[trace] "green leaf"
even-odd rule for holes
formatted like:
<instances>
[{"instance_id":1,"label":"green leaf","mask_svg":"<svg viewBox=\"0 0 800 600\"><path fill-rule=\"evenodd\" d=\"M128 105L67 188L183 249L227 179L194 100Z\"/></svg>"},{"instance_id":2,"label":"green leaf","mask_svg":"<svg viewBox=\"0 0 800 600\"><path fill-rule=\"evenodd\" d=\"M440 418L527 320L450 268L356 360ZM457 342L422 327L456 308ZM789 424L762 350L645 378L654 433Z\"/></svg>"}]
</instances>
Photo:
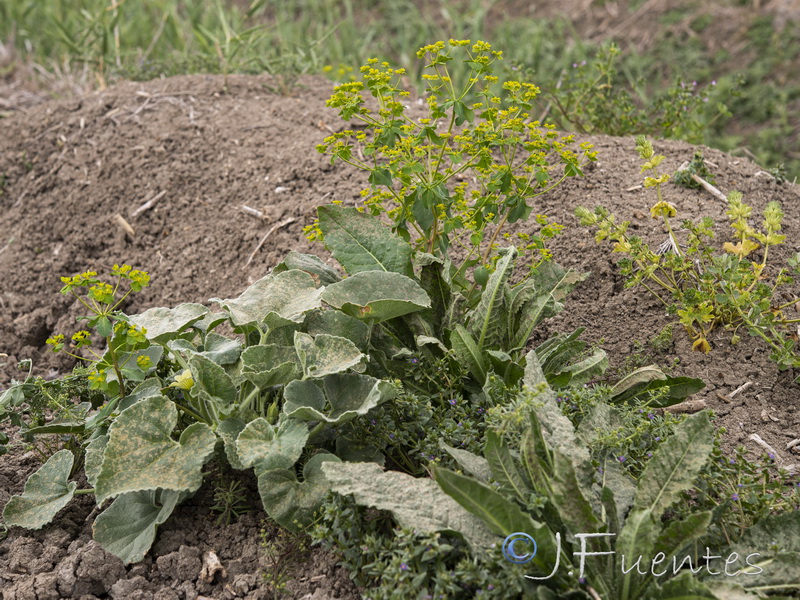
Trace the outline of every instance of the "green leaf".
<instances>
[{"instance_id":1,"label":"green leaf","mask_svg":"<svg viewBox=\"0 0 800 600\"><path fill-rule=\"evenodd\" d=\"M50 457L46 463L30 476L25 484L23 494L12 496L2 512L6 525L23 527L29 529L38 529L51 521L61 509L65 507L72 498L77 486L76 482L67 482L75 459L71 451L65 449L57 452Z\"/></svg>"},{"instance_id":2,"label":"green leaf","mask_svg":"<svg viewBox=\"0 0 800 600\"><path fill-rule=\"evenodd\" d=\"M280 346L273 344L264 345L252 346L244 350L241 356L242 362L242 377L260 389L265 390L277 385L284 385L300 377L301 373L300 363L294 346Z\"/></svg>"},{"instance_id":3,"label":"green leaf","mask_svg":"<svg viewBox=\"0 0 800 600\"><path fill-rule=\"evenodd\" d=\"M486 381L486 373L487 367L483 356L474 339L467 329L461 325L457 325L450 335L450 343L453 351L459 363L466 365L469 371L478 383L482 386Z\"/></svg>"},{"instance_id":4,"label":"green leaf","mask_svg":"<svg viewBox=\"0 0 800 600\"><path fill-rule=\"evenodd\" d=\"M355 344L348 339L326 334L320 334L314 337L302 332L294 332L294 345L301 367L304 379L310 377L323 377L330 374L339 373L354 367L360 363L364 356Z\"/></svg>"},{"instance_id":5,"label":"green leaf","mask_svg":"<svg viewBox=\"0 0 800 600\"><path fill-rule=\"evenodd\" d=\"M571 460L582 488L586 491L593 481L593 470L589 453L586 447L580 442L570 421L561 411L557 404L554 393L547 383L536 353L533 349L526 356L524 383L532 393L536 393L537 406L536 411L536 418L541 427L541 435L550 448L557 449Z\"/></svg>"},{"instance_id":6,"label":"green leaf","mask_svg":"<svg viewBox=\"0 0 800 600\"><path fill-rule=\"evenodd\" d=\"M105 451L108 441L108 435L100 435L92 440L87 447L84 460L84 468L87 479L90 486L95 487L97 478L100 472Z\"/></svg>"},{"instance_id":7,"label":"green leaf","mask_svg":"<svg viewBox=\"0 0 800 600\"><path fill-rule=\"evenodd\" d=\"M706 411L689 416L675 428L674 434L663 442L648 463L639 481L633 508L650 510L654 516L659 517L675 502L679 500L683 492L690 489L708 459L713 448L713 427Z\"/></svg>"},{"instance_id":8,"label":"green leaf","mask_svg":"<svg viewBox=\"0 0 800 600\"><path fill-rule=\"evenodd\" d=\"M358 319L372 323L380 322L430 307L430 299L423 289L413 279L393 272L371 271L363 271L327 287L321 297L324 302Z\"/></svg>"},{"instance_id":9,"label":"green leaf","mask_svg":"<svg viewBox=\"0 0 800 600\"><path fill-rule=\"evenodd\" d=\"M568 384L557 385L558 389L562 389L571 386L576 386L581 385L602 374L608 368L609 362L605 351L601 349L597 348L586 358L576 363L571 364L564 367L560 370L557 377L568 376Z\"/></svg>"},{"instance_id":10,"label":"green leaf","mask_svg":"<svg viewBox=\"0 0 800 600\"><path fill-rule=\"evenodd\" d=\"M481 482L486 483L491 479L492 475L491 469L488 462L485 458L465 450L452 447L440 439L439 446L451 455L456 462L468 473Z\"/></svg>"},{"instance_id":11,"label":"green leaf","mask_svg":"<svg viewBox=\"0 0 800 600\"><path fill-rule=\"evenodd\" d=\"M554 536L547 526L534 520L515 503L506 499L487 485L462 475L434 466L432 475L443 491L469 512L479 518L496 535L507 536L517 532L523 532L533 536L537 543L538 550L531 563L548 574L556 560L557 546Z\"/></svg>"},{"instance_id":12,"label":"green leaf","mask_svg":"<svg viewBox=\"0 0 800 600\"><path fill-rule=\"evenodd\" d=\"M445 278L445 273L451 266L449 260L443 260L430 254L422 253L415 256L415 264L421 267L419 280L421 286L431 299L431 307L421 312L422 317L435 328L432 332L437 336L441 336L447 310L451 303L451 289Z\"/></svg>"},{"instance_id":13,"label":"green leaf","mask_svg":"<svg viewBox=\"0 0 800 600\"><path fill-rule=\"evenodd\" d=\"M417 478L395 471L384 472L379 465L372 463L327 463L321 468L332 490L343 495L351 494L359 505L390 511L399 525L423 533L433 533L439 531L454 531L460 533L472 548L488 548L499 540L480 519L469 513L444 492L435 481L427 478Z\"/></svg>"},{"instance_id":14,"label":"green leaf","mask_svg":"<svg viewBox=\"0 0 800 600\"><path fill-rule=\"evenodd\" d=\"M204 400L214 402L223 407L227 407L235 403L238 397L238 391L232 380L223 368L208 358L199 354L195 354L188 361L194 382L194 386L190 393Z\"/></svg>"},{"instance_id":15,"label":"green leaf","mask_svg":"<svg viewBox=\"0 0 800 600\"><path fill-rule=\"evenodd\" d=\"M162 397L144 399L123 411L109 428L109 439L101 469L96 482L96 498L98 504L123 493L161 488L176 491L196 491L202 483L202 467L213 453L217 437L206 424L194 423L182 432L178 441L174 441L171 436L178 420L178 413L174 403Z\"/></svg>"},{"instance_id":16,"label":"green leaf","mask_svg":"<svg viewBox=\"0 0 800 600\"><path fill-rule=\"evenodd\" d=\"M319 224L324 236L324 244L349 274L353 275L360 272L372 270L394 272L409 276L413 274L411 261L412 249L410 245L394 234L376 218L360 212L353 208L331 205L318 207Z\"/></svg>"},{"instance_id":17,"label":"green leaf","mask_svg":"<svg viewBox=\"0 0 800 600\"><path fill-rule=\"evenodd\" d=\"M635 562L637 558L641 557L643 561L654 555L652 551L654 542L660 528L660 524L649 509L643 508L634 508L628 515L624 525L618 537L616 547L616 566L619 595L620 600L634 600L647 596L637 593L637 589L641 584L648 585L654 580L649 578L643 582L636 568L631 568ZM623 560L627 574L622 574Z\"/></svg>"},{"instance_id":18,"label":"green leaf","mask_svg":"<svg viewBox=\"0 0 800 600\"><path fill-rule=\"evenodd\" d=\"M229 418L220 422L216 430L217 435L223 440L225 454L231 467L237 470L243 470L247 468L240 459L237 451L236 442L239 435L244 429L246 425L243 421L233 418Z\"/></svg>"},{"instance_id":19,"label":"green leaf","mask_svg":"<svg viewBox=\"0 0 800 600\"><path fill-rule=\"evenodd\" d=\"M288 270L300 270L309 274L318 286L323 286L331 284L341 280L341 276L337 272L318 257L314 255L299 253L291 250L282 263L278 265L272 270L272 274L275 275Z\"/></svg>"},{"instance_id":20,"label":"green leaf","mask_svg":"<svg viewBox=\"0 0 800 600\"><path fill-rule=\"evenodd\" d=\"M612 390L611 402L619 404L629 402L636 397L643 397L649 393L666 389L666 393L651 401L649 405L655 408L663 408L679 403L689 396L705 388L705 384L701 379L686 377L674 377L663 375L663 378L655 378L648 381L646 377L652 377L654 373L648 372L640 381L627 379L618 383Z\"/></svg>"},{"instance_id":21,"label":"green leaf","mask_svg":"<svg viewBox=\"0 0 800 600\"><path fill-rule=\"evenodd\" d=\"M201 304L191 303L185 303L173 308L156 307L147 310L141 314L130 316L130 320L133 324L146 329L145 337L152 342L163 344L170 340L178 337L182 331L187 329L202 319L209 313L209 309Z\"/></svg>"},{"instance_id":22,"label":"green leaf","mask_svg":"<svg viewBox=\"0 0 800 600\"><path fill-rule=\"evenodd\" d=\"M327 334L345 338L354 343L359 350L366 352L369 341L369 326L355 318L337 310L322 310L310 314L306 321L306 332L311 335Z\"/></svg>"},{"instance_id":23,"label":"green leaf","mask_svg":"<svg viewBox=\"0 0 800 600\"><path fill-rule=\"evenodd\" d=\"M222 300L214 297L210 301L218 303L228 312L232 324L237 327L265 325L270 329L303 321L306 313L321 306L322 289L317 287L313 278L306 271L292 270L273 275L268 275L248 287L238 298Z\"/></svg>"},{"instance_id":24,"label":"green leaf","mask_svg":"<svg viewBox=\"0 0 800 600\"><path fill-rule=\"evenodd\" d=\"M381 185L389 187L393 186L392 185L392 180L391 173L389 169L383 168L374 168L371 172L368 178L369 183L375 185Z\"/></svg>"},{"instance_id":25,"label":"green leaf","mask_svg":"<svg viewBox=\"0 0 800 600\"><path fill-rule=\"evenodd\" d=\"M739 556L738 565L732 565L731 570L738 567L744 569L747 562L759 565L763 572L754 571L742 576L745 588L757 592L776 591L795 592L800 589L800 573L797 567L800 562L800 511L790 510L782 514L772 515L763 518L750 527L732 548ZM758 556L751 556L748 562L745 558L758 552Z\"/></svg>"},{"instance_id":26,"label":"green leaf","mask_svg":"<svg viewBox=\"0 0 800 600\"><path fill-rule=\"evenodd\" d=\"M94 539L106 550L119 558L126 564L135 563L142 560L153 544L158 526L164 523L172 513L182 495L178 492L162 490L149 490L123 494L95 519L93 526Z\"/></svg>"},{"instance_id":27,"label":"green leaf","mask_svg":"<svg viewBox=\"0 0 800 600\"><path fill-rule=\"evenodd\" d=\"M203 351L198 353L219 365L232 365L238 360L242 352L242 344L240 340L226 337L213 332L206 335Z\"/></svg>"},{"instance_id":28,"label":"green leaf","mask_svg":"<svg viewBox=\"0 0 800 600\"><path fill-rule=\"evenodd\" d=\"M259 417L249 423L239 435L236 444L237 453L242 465L246 468L253 466L258 472L271 469L288 469L296 463L302 453L308 439L309 433L307 426L301 421L291 419L280 422L277 428L272 426L266 419Z\"/></svg>"},{"instance_id":29,"label":"green leaf","mask_svg":"<svg viewBox=\"0 0 800 600\"><path fill-rule=\"evenodd\" d=\"M523 505L529 501L531 490L529 484L525 482L514 461L508 448L501 437L493 429L487 429L485 439L484 454L490 467L495 480L504 488L514 494Z\"/></svg>"},{"instance_id":30,"label":"green leaf","mask_svg":"<svg viewBox=\"0 0 800 600\"><path fill-rule=\"evenodd\" d=\"M554 476L551 480L552 491L550 498L553 504L557 509L562 520L572 534L599 531L601 524L592 510L592 506L578 483L576 473L571 461L557 449L554 453Z\"/></svg>"},{"instance_id":31,"label":"green leaf","mask_svg":"<svg viewBox=\"0 0 800 600\"><path fill-rule=\"evenodd\" d=\"M373 408L394 397L394 389L389 382L379 380L368 376L355 374L336 374L327 376L321 381L294 381L285 387L285 401L283 409L288 416L297 419L325 422L331 424L339 424L366 414Z\"/></svg>"},{"instance_id":32,"label":"green leaf","mask_svg":"<svg viewBox=\"0 0 800 600\"><path fill-rule=\"evenodd\" d=\"M505 287L514 267L517 256L517 250L513 247L500 250L501 258L497 261L494 272L490 276L487 284L474 311L469 315L468 324L470 332L477 340L478 350L497 347L503 343L507 325L508 314L504 305Z\"/></svg>"},{"instance_id":33,"label":"green leaf","mask_svg":"<svg viewBox=\"0 0 800 600\"><path fill-rule=\"evenodd\" d=\"M258 476L258 489L265 509L269 516L282 526L292 531L301 531L311 523L315 513L319 508L329 491L329 483L322 471L322 465L326 463L342 463L337 456L327 453L318 453L307 461L303 469L303 483L298 482L293 470L286 469L262 471Z\"/></svg>"},{"instance_id":34,"label":"green leaf","mask_svg":"<svg viewBox=\"0 0 800 600\"><path fill-rule=\"evenodd\" d=\"M679 521L674 520L669 522L659 534L653 546L653 556L662 551L666 557L685 556L692 553L688 546L705 535L708 527L712 521L712 511L704 511L691 514L684 519Z\"/></svg>"}]
</instances>

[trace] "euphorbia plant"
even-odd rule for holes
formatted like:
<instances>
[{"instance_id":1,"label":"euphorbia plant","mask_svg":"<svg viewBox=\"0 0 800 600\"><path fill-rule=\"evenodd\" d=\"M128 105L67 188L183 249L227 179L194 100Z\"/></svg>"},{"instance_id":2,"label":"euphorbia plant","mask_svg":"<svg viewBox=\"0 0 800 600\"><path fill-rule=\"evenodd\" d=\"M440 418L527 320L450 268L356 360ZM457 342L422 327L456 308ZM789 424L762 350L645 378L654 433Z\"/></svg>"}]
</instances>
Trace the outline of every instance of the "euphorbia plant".
<instances>
[{"instance_id":1,"label":"euphorbia plant","mask_svg":"<svg viewBox=\"0 0 800 600\"><path fill-rule=\"evenodd\" d=\"M693 340L694 350L708 352L712 349L708 339L711 331L719 326L732 330L732 342L739 340L738 329L743 326L751 335L761 338L772 350L771 356L781 369L800 366L800 360L794 350L793 334L787 326L799 321L783 315L783 310L798 303L797 297L780 305L774 302L778 289L794 281L789 273L797 273L800 266L800 254L788 260L788 267L769 272L768 263L770 249L783 243L786 238L781 232L783 212L778 202L769 202L764 210L762 230L756 229L751 223L752 208L744 202L741 193L733 191L728 194L727 216L734 233L734 241L723 243L722 253L715 254L711 243L713 223L709 217L695 223L685 219L677 229L672 221L678 214L677 207L662 198L661 189L670 176L657 170L665 156L655 154L652 144L642 136L636 139L637 150L644 161L642 172L651 171L644 181L645 188L655 188L657 199L650 212L652 217L662 220L668 238L654 251L639 237L628 233L629 222L617 223L616 218L601 206L591 211L581 206L575 211L582 224L598 227L595 239L599 242L607 239L615 243L613 251L627 256L618 263L629 287L642 286L662 302L669 311L677 316Z\"/></svg>"},{"instance_id":2,"label":"euphorbia plant","mask_svg":"<svg viewBox=\"0 0 800 600\"><path fill-rule=\"evenodd\" d=\"M359 121L361 130L346 129L327 138L317 149L331 155L331 162L339 160L368 172L370 187L362 192L363 208L375 216L386 215L391 219L394 231L413 243L416 250L445 257L451 245L464 250L453 279L466 285L464 274L473 266L475 280L482 285L486 283L505 224L529 218L533 212L535 199L560 184L567 177L581 175L585 162L596 160L590 144L585 143L573 150L573 136L562 136L551 127L530 118L529 111L540 90L532 83L501 81L493 73L494 65L503 55L483 41L451 40L422 47L416 56L425 62L427 117L416 119L409 116L408 93L398 85L404 71L373 59L361 69L363 81L340 84L326 104L337 109L345 121ZM536 215L539 232L520 236L534 266L549 255L543 242L561 229L542 215ZM453 81L447 63L460 59L469 66L469 77L463 81ZM362 92L367 91L377 100L377 111L369 107ZM318 225L307 228L312 237L322 235Z\"/></svg>"}]
</instances>

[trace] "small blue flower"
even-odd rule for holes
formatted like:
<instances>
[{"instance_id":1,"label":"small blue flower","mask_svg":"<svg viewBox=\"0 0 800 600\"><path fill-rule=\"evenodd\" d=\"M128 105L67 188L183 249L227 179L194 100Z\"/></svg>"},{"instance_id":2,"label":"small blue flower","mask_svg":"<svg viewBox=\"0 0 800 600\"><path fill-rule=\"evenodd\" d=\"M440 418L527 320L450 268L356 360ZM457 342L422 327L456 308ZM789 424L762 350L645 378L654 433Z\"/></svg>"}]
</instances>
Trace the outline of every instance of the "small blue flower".
<instances>
[{"instance_id":1,"label":"small blue flower","mask_svg":"<svg viewBox=\"0 0 800 600\"><path fill-rule=\"evenodd\" d=\"M621 463L625 462L626 458L625 456L619 456L618 459Z\"/></svg>"},{"instance_id":2,"label":"small blue flower","mask_svg":"<svg viewBox=\"0 0 800 600\"><path fill-rule=\"evenodd\" d=\"M401 563L400 566L400 570L404 571L408 570L409 567L408 566L406 563Z\"/></svg>"},{"instance_id":3,"label":"small blue flower","mask_svg":"<svg viewBox=\"0 0 800 600\"><path fill-rule=\"evenodd\" d=\"M655 419L655 414L651 413L648 413L647 418L651 420Z\"/></svg>"},{"instance_id":4,"label":"small blue flower","mask_svg":"<svg viewBox=\"0 0 800 600\"><path fill-rule=\"evenodd\" d=\"M648 452L647 455L648 458L650 458L654 455L653 454L652 452Z\"/></svg>"},{"instance_id":5,"label":"small blue flower","mask_svg":"<svg viewBox=\"0 0 800 600\"><path fill-rule=\"evenodd\" d=\"M449 401L449 402L451 405L455 405L456 403L457 402L455 398L451 398Z\"/></svg>"},{"instance_id":6,"label":"small blue flower","mask_svg":"<svg viewBox=\"0 0 800 600\"><path fill-rule=\"evenodd\" d=\"M739 501L740 498L738 494L733 494L731 498L734 501Z\"/></svg>"},{"instance_id":7,"label":"small blue flower","mask_svg":"<svg viewBox=\"0 0 800 600\"><path fill-rule=\"evenodd\" d=\"M660 436L656 436L655 439L656 442L660 442L661 441L661 437Z\"/></svg>"}]
</instances>

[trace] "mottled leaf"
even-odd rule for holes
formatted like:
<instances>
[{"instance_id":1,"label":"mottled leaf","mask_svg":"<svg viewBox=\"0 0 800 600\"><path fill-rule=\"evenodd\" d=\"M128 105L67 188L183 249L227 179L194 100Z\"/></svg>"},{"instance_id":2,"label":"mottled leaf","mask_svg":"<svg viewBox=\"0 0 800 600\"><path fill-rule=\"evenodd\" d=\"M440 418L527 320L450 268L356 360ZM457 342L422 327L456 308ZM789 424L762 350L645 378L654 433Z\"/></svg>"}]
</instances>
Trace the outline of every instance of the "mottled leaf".
<instances>
[{"instance_id":1,"label":"mottled leaf","mask_svg":"<svg viewBox=\"0 0 800 600\"><path fill-rule=\"evenodd\" d=\"M257 472L272 469L287 469L293 466L299 458L308 440L309 432L306 424L301 421L290 419L282 422L275 428L265 418L257 418L249 423L239 435L236 444L237 452L242 464L246 469L255 465Z\"/></svg>"},{"instance_id":2,"label":"mottled leaf","mask_svg":"<svg viewBox=\"0 0 800 600\"><path fill-rule=\"evenodd\" d=\"M713 448L713 428L707 412L703 411L687 417L683 422L675 427L674 434L661 443L657 451L647 464L639 480L633 508L649 509L658 518L675 502L681 498L681 494L691 488L710 455Z\"/></svg>"},{"instance_id":3,"label":"mottled leaf","mask_svg":"<svg viewBox=\"0 0 800 600\"><path fill-rule=\"evenodd\" d=\"M164 344L169 340L177 337L183 331L202 319L209 313L209 309L201 304L191 303L184 303L174 308L154 307L140 314L129 317L130 321L136 325L146 329L146 337L152 342Z\"/></svg>"},{"instance_id":4,"label":"mottled leaf","mask_svg":"<svg viewBox=\"0 0 800 600\"><path fill-rule=\"evenodd\" d=\"M238 397L238 391L232 380L223 368L208 358L199 354L191 356L188 362L194 382L194 386L191 390L191 394L205 400L214 402L224 407L234 404Z\"/></svg>"},{"instance_id":5,"label":"mottled leaf","mask_svg":"<svg viewBox=\"0 0 800 600\"><path fill-rule=\"evenodd\" d=\"M109 438L96 487L96 497L98 505L107 499L123 493L161 488L176 491L195 491L202 483L202 467L213 453L217 438L207 425L200 423L191 424L182 432L177 442L171 437L178 420L177 410L174 403L163 397L145 399L133 405L121 413L109 429Z\"/></svg>"},{"instance_id":6,"label":"mottled leaf","mask_svg":"<svg viewBox=\"0 0 800 600\"><path fill-rule=\"evenodd\" d=\"M367 324L338 310L321 310L310 314L307 318L306 325L306 332L311 335L327 334L345 338L353 342L362 352L366 352L369 340L369 328Z\"/></svg>"},{"instance_id":7,"label":"mottled leaf","mask_svg":"<svg viewBox=\"0 0 800 600\"><path fill-rule=\"evenodd\" d=\"M342 463L337 456L327 453L320 453L311 457L306 463L303 469L303 483L298 482L293 469L285 469L269 470L258 473L258 488L265 509L271 518L284 527L293 531L301 530L310 524L315 513L319 508L329 491L329 483L322 472L322 465L326 463Z\"/></svg>"},{"instance_id":8,"label":"mottled leaf","mask_svg":"<svg viewBox=\"0 0 800 600\"><path fill-rule=\"evenodd\" d=\"M363 375L355 374L336 374L327 376L321 381L295 381L286 386L283 411L292 418L336 424L343 423L366 413L373 408L394 397L394 388L387 382Z\"/></svg>"},{"instance_id":9,"label":"mottled leaf","mask_svg":"<svg viewBox=\"0 0 800 600\"><path fill-rule=\"evenodd\" d=\"M514 247L499 250L501 255L481 295L479 303L468 319L469 330L475 339L479 350L493 348L501 345L505 336L508 317L504 304L505 290L506 284L513 270L518 253Z\"/></svg>"},{"instance_id":10,"label":"mottled leaf","mask_svg":"<svg viewBox=\"0 0 800 600\"><path fill-rule=\"evenodd\" d=\"M236 442L239 435L246 425L243 421L233 418L222 420L217 427L216 434L223 440L225 453L231 467L237 470L243 470L247 468L241 461L237 451Z\"/></svg>"},{"instance_id":11,"label":"mottled leaf","mask_svg":"<svg viewBox=\"0 0 800 600\"><path fill-rule=\"evenodd\" d=\"M256 385L259 389L264 390L277 385L284 385L299 377L301 373L299 361L294 347L269 344L248 347L242 354L242 377Z\"/></svg>"},{"instance_id":12,"label":"mottled leaf","mask_svg":"<svg viewBox=\"0 0 800 600\"><path fill-rule=\"evenodd\" d=\"M356 274L326 288L322 295L322 301L358 319L373 323L380 322L430 307L430 299L423 289L413 279L393 272L365 271Z\"/></svg>"},{"instance_id":13,"label":"mottled leaf","mask_svg":"<svg viewBox=\"0 0 800 600\"><path fill-rule=\"evenodd\" d=\"M84 468L87 479L90 486L95 487L97 478L101 468L105 450L108 443L108 435L100 435L91 441L87 447L84 459Z\"/></svg>"},{"instance_id":14,"label":"mottled leaf","mask_svg":"<svg viewBox=\"0 0 800 600\"><path fill-rule=\"evenodd\" d=\"M327 375L342 372L359 364L364 356L355 344L348 339L326 334L320 334L314 337L302 332L295 332L294 339L294 345L303 373L303 378L314 377L323 377Z\"/></svg>"},{"instance_id":15,"label":"mottled leaf","mask_svg":"<svg viewBox=\"0 0 800 600\"><path fill-rule=\"evenodd\" d=\"M180 492L149 490L123 494L95 519L93 526L94 539L106 550L119 558L126 564L135 563L142 560L154 542L157 528L167 520L181 498Z\"/></svg>"},{"instance_id":16,"label":"mottled leaf","mask_svg":"<svg viewBox=\"0 0 800 600\"><path fill-rule=\"evenodd\" d=\"M244 291L238 298L222 300L214 297L210 301L220 303L229 314L233 326L243 326L264 324L270 329L293 323L303 322L305 313L320 307L320 298L323 288L318 288L311 275L303 271L292 270L273 275L269 275L257 281Z\"/></svg>"},{"instance_id":17,"label":"mottled leaf","mask_svg":"<svg viewBox=\"0 0 800 600\"><path fill-rule=\"evenodd\" d=\"M352 494L359 505L390 511L399 525L423 533L433 533L439 531L454 531L460 533L472 547L488 548L499 540L479 518L471 514L445 493L434 480L426 478L416 478L403 473L392 471L384 472L379 465L372 463L326 463L322 469L333 491L343 495Z\"/></svg>"},{"instance_id":18,"label":"mottled leaf","mask_svg":"<svg viewBox=\"0 0 800 600\"><path fill-rule=\"evenodd\" d=\"M57 452L50 457L47 462L28 478L22 495L13 495L3 510L3 519L7 525L23 527L29 529L38 529L51 521L59 511L67 505L72 498L77 486L76 482L67 482L75 459L71 451L65 449Z\"/></svg>"},{"instance_id":19,"label":"mottled leaf","mask_svg":"<svg viewBox=\"0 0 800 600\"><path fill-rule=\"evenodd\" d=\"M492 475L491 469L488 462L485 458L465 450L452 447L440 440L439 445L443 449L454 458L461 468L481 482L486 483L491 479Z\"/></svg>"}]
</instances>

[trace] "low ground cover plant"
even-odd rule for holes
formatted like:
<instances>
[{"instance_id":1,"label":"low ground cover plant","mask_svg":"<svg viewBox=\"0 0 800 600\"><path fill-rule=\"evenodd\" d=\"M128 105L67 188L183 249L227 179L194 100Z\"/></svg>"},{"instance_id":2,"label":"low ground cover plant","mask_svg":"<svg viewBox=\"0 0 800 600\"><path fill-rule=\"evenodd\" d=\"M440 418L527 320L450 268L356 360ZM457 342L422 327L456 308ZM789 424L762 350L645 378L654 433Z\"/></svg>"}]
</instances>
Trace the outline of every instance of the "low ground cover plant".
<instances>
[{"instance_id":1,"label":"low ground cover plant","mask_svg":"<svg viewBox=\"0 0 800 600\"><path fill-rule=\"evenodd\" d=\"M582 225L597 227L596 242L608 240L614 243L613 250L625 256L618 264L628 287L641 286L660 300L669 313L674 314L693 340L693 350L710 352L709 333L719 326L731 331L731 342L736 343L743 331L764 341L770 349L772 359L783 369L800 366L793 327L800 320L786 316L783 312L799 302L794 297L786 303L776 301L783 289L794 282L793 276L800 272L800 255L794 255L782 269L767 263L771 248L785 242L786 236L780 233L783 213L779 202L770 202L764 210L762 227L758 229L751 223L752 208L744 202L742 194L734 191L729 194L727 215L733 232L733 241L724 242L721 254L712 245L713 223L709 217L695 223L684 219L679 228L674 225L677 208L662 199L661 188L669 179L669 174L660 172L658 168L664 157L655 153L652 144L642 136L636 139L636 148L643 160L642 171L651 173L644 180L644 187L656 189L657 201L651 209L651 217L662 220L668 238L654 251L638 236L628 233L629 222L618 223L615 216L601 206L591 210L581 206L575 211Z\"/></svg>"},{"instance_id":2,"label":"low ground cover plant","mask_svg":"<svg viewBox=\"0 0 800 600\"><path fill-rule=\"evenodd\" d=\"M528 118L525 105L536 94L535 85L495 80L490 67L502 56L485 43L450 40L420 49L430 73L429 118L416 122L405 116L394 68L372 62L362 71L366 82L341 85L330 100L346 118L361 118L367 130L333 135L319 149L370 172L362 206L323 205L308 233L323 240L344 273L315 256L292 252L266 276L232 299L212 298L216 311L198 303L154 308L130 317L117 310L123 297L148 282L147 274L124 265L113 269L110 283L89 272L64 280L65 288L89 309L88 325L106 344L81 375L90 394L56 410L55 420L27 427L27 437L68 436L70 445L50 444L47 460L2 511L6 525L39 529L77 494L92 494L100 511L93 524L94 539L128 564L142 559L152 546L158 526L203 484L206 464L213 459L236 470L254 469L263 508L274 522L293 532L314 531L315 539L337 545L357 578L371 584L388 569L396 575L375 589L375 598L472 597L479 592L496 597L654 598L729 597L725 587L677 571L664 578L619 569L622 553L648 554L644 561L694 551L708 531L713 512L701 501L671 520L669 512L695 484L713 450L713 428L708 414L673 420L645 412L674 404L703 386L698 380L668 376L653 366L636 370L612 387L590 392L583 387L607 368L606 354L581 342L578 331L553 337L531 350L527 345L538 323L562 310L565 296L585 277L552 263L545 242L558 229L542 215L538 233L522 240L522 249L501 241L503 224L533 215L535 197L581 169L594 153ZM750 592L790 589L800 548L791 540L760 554L773 568L741 563L743 569L763 569L747 581ZM0 417L23 423L49 387L30 376L0 395ZM800 533L799 512L761 520L730 544L761 544L773 527ZM218 489L214 509L225 522L248 509L234 483ZM603 534L601 547L611 553L576 562L574 554L582 532ZM472 75L460 85L452 80L447 65L460 55ZM502 539L521 532L536 539L538 552L527 551ZM71 353L90 352L91 330L73 335ZM558 560L564 567L548 579L534 582L525 575L546 576ZM372 114L361 91L372 92L379 108ZM66 352L65 337L51 337L52 348ZM465 172L474 176L474 190L458 180ZM465 100L472 89L480 100Z\"/></svg>"}]
</instances>

